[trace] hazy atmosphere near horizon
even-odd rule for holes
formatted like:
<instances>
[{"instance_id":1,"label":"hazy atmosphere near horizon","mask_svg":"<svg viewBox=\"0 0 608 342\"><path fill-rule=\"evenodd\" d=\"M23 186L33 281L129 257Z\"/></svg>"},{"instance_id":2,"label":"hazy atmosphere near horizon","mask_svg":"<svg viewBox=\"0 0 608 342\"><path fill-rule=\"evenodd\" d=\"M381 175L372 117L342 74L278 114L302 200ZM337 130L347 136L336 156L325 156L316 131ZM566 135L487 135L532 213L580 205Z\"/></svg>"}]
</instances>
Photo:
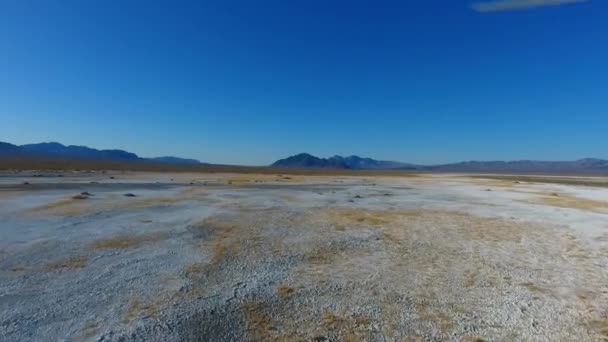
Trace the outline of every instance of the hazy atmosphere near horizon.
<instances>
[{"instance_id":1,"label":"hazy atmosphere near horizon","mask_svg":"<svg viewBox=\"0 0 608 342\"><path fill-rule=\"evenodd\" d=\"M608 131L608 30L606 1L423 1L232 1L0 1L0 141L20 144L49 141L103 148L120 148L145 156L176 155L213 163L268 165L277 159L300 152L323 156L356 154L381 159L430 164L468 160L572 160L587 157L608 158L606 135Z\"/></svg>"}]
</instances>

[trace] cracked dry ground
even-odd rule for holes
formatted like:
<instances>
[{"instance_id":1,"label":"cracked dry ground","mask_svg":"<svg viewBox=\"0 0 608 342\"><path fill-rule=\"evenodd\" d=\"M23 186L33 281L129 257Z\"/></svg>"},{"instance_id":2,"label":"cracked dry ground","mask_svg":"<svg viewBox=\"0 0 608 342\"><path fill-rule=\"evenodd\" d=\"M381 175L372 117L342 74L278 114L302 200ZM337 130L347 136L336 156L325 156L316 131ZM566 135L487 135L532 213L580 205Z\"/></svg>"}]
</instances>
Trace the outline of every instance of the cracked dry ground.
<instances>
[{"instance_id":1,"label":"cracked dry ground","mask_svg":"<svg viewBox=\"0 0 608 342\"><path fill-rule=\"evenodd\" d=\"M212 217L191 226L190 230L202 253L209 254L208 262L192 264L184 271L191 283L186 295L204 303L204 308L181 324L179 331L181 338L189 340L261 340L291 341L302 340L380 341L391 340L444 340L473 341L496 340L602 340L608 337L607 303L608 297L606 274L594 260L608 256L606 249L587 250L571 235L536 225L473 216L457 212L426 210L378 211L343 207L294 210L240 210Z\"/></svg>"},{"instance_id":2,"label":"cracked dry ground","mask_svg":"<svg viewBox=\"0 0 608 342\"><path fill-rule=\"evenodd\" d=\"M60 184L40 184L35 188L21 186L22 179L5 186L0 213L0 340L17 341L347 341L608 341L608 238L603 188L470 180L460 177L434 175L403 178L339 178L289 179L290 183L218 175L216 185L206 178L197 184L189 180L174 184L156 183L156 177L178 177L178 175L133 175L135 181L148 183L92 184L64 178ZM90 198L75 200L73 196L83 191L91 192ZM137 197L125 197L123 193L136 193Z\"/></svg>"}]
</instances>

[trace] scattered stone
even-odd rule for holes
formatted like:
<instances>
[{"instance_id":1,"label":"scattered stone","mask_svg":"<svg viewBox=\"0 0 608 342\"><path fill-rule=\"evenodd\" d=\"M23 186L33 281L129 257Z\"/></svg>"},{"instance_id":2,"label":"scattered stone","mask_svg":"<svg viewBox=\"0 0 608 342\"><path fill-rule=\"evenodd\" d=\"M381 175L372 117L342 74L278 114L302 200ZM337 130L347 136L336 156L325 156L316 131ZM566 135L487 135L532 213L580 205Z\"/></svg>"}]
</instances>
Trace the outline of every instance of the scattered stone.
<instances>
[{"instance_id":1,"label":"scattered stone","mask_svg":"<svg viewBox=\"0 0 608 342\"><path fill-rule=\"evenodd\" d=\"M559 194L555 193L552 193L551 196L559 197Z\"/></svg>"},{"instance_id":2,"label":"scattered stone","mask_svg":"<svg viewBox=\"0 0 608 342\"><path fill-rule=\"evenodd\" d=\"M26 185L30 185L30 183L28 182L24 182L21 184Z\"/></svg>"},{"instance_id":3,"label":"scattered stone","mask_svg":"<svg viewBox=\"0 0 608 342\"><path fill-rule=\"evenodd\" d=\"M115 177L113 176L108 177L111 179L115 179Z\"/></svg>"},{"instance_id":4,"label":"scattered stone","mask_svg":"<svg viewBox=\"0 0 608 342\"><path fill-rule=\"evenodd\" d=\"M81 192L81 194L79 195L86 196L94 196L90 193L85 191L86 192Z\"/></svg>"},{"instance_id":5,"label":"scattered stone","mask_svg":"<svg viewBox=\"0 0 608 342\"><path fill-rule=\"evenodd\" d=\"M355 195L357 196L354 196L354 198L360 199L363 197L359 195Z\"/></svg>"},{"instance_id":6,"label":"scattered stone","mask_svg":"<svg viewBox=\"0 0 608 342\"><path fill-rule=\"evenodd\" d=\"M72 197L72 199L81 200L88 199L88 196L80 194L78 195L76 195Z\"/></svg>"},{"instance_id":7,"label":"scattered stone","mask_svg":"<svg viewBox=\"0 0 608 342\"><path fill-rule=\"evenodd\" d=\"M136 195L131 193L127 193L123 195L126 197L136 197Z\"/></svg>"}]
</instances>

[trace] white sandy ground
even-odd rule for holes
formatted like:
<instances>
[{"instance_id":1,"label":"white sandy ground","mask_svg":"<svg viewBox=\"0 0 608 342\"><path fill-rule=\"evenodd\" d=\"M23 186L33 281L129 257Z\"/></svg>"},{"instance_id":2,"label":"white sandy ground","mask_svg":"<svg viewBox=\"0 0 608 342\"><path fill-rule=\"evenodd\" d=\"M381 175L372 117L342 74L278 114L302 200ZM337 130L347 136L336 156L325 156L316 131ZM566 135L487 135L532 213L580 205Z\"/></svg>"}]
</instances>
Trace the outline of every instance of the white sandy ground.
<instances>
[{"instance_id":1,"label":"white sandy ground","mask_svg":"<svg viewBox=\"0 0 608 342\"><path fill-rule=\"evenodd\" d=\"M0 175L0 341L239 341L243 340L386 341L418 340L485 341L526 340L535 341L608 341L608 188L481 179L457 175L422 175L414 177L374 177L208 174L101 173L97 172L48 177L13 174ZM88 199L70 199L84 190L92 194Z\"/></svg>"}]
</instances>

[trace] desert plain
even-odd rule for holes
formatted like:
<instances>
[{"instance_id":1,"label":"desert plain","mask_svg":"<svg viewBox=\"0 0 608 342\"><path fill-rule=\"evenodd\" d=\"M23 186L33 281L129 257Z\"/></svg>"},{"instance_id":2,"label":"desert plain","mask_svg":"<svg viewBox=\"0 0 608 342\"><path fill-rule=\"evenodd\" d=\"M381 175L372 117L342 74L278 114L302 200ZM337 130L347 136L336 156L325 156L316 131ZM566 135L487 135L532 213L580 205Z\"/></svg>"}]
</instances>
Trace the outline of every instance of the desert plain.
<instances>
[{"instance_id":1,"label":"desert plain","mask_svg":"<svg viewBox=\"0 0 608 342\"><path fill-rule=\"evenodd\" d=\"M0 177L0 341L608 341L608 177L515 176L414 173L393 174L215 173L101 171L83 172L37 171L25 172L3 171Z\"/></svg>"}]
</instances>

